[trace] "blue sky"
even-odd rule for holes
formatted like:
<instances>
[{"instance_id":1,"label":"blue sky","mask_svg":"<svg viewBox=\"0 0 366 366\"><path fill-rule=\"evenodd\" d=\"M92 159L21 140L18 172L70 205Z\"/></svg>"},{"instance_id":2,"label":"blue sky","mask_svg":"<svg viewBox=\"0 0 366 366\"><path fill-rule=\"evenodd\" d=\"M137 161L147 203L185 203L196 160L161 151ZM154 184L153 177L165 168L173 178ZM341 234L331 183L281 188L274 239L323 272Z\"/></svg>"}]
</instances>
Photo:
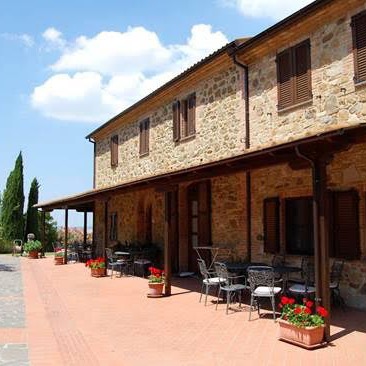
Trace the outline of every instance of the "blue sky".
<instances>
[{"instance_id":1,"label":"blue sky","mask_svg":"<svg viewBox=\"0 0 366 366\"><path fill-rule=\"evenodd\" d=\"M47 200L87 190L92 188L92 145L84 137L110 117L127 107L193 63L220 47L226 42L242 37L257 34L280 19L310 2L306 0L285 3L278 0L189 0L182 1L148 0L121 1L117 0L91 1L81 0L48 1L43 0L0 1L0 192L4 189L7 177L20 150L23 151L26 197L32 177L37 177L41 185L40 200ZM82 225L82 215L71 215L70 226ZM63 214L55 211L53 215L62 226Z\"/></svg>"}]
</instances>

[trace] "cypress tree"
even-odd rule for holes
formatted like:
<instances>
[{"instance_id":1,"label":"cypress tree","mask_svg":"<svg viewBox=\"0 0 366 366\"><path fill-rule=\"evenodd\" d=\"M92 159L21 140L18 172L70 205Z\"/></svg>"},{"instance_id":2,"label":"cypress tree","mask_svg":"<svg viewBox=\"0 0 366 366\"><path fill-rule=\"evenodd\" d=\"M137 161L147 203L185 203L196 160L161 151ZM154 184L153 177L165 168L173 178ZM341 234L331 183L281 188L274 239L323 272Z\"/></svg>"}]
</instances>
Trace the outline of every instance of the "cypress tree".
<instances>
[{"instance_id":1,"label":"cypress tree","mask_svg":"<svg viewBox=\"0 0 366 366\"><path fill-rule=\"evenodd\" d=\"M23 170L23 161L21 151L16 160L14 170L9 175L7 180L6 187L3 193L2 203L1 222L3 233L3 238L7 240L22 239L24 236L24 219L23 215L24 203Z\"/></svg>"},{"instance_id":2,"label":"cypress tree","mask_svg":"<svg viewBox=\"0 0 366 366\"><path fill-rule=\"evenodd\" d=\"M39 189L39 184L36 178L34 178L31 184L28 199L28 203L26 217L26 222L25 239L28 233L34 233L37 239L41 238L40 237L39 228L39 223L38 210L32 206L38 203Z\"/></svg>"}]
</instances>

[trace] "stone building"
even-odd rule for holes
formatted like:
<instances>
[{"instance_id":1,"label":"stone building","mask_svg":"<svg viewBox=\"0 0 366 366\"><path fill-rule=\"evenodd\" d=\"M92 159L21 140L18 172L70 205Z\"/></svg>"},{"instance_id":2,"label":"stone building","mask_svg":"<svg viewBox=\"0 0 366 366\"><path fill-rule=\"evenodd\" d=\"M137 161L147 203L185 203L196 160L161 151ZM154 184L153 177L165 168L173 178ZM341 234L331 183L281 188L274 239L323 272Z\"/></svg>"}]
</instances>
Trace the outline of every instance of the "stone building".
<instances>
[{"instance_id":1,"label":"stone building","mask_svg":"<svg viewBox=\"0 0 366 366\"><path fill-rule=\"evenodd\" d=\"M223 247L222 254L237 260L250 260L270 263L274 254L283 254L290 263L299 264L303 256L315 256L319 297L329 297L329 258L345 259L341 291L348 305L366 309L366 138L366 4L360 0L318 0L263 32L249 39L238 39L215 52L107 122L87 136L94 145L94 186L92 191L37 205L44 210L67 208L94 212L94 243L97 254L103 254L106 247L112 247L120 243L155 243L165 251L161 259L172 272L196 270L195 246Z\"/></svg>"}]
</instances>

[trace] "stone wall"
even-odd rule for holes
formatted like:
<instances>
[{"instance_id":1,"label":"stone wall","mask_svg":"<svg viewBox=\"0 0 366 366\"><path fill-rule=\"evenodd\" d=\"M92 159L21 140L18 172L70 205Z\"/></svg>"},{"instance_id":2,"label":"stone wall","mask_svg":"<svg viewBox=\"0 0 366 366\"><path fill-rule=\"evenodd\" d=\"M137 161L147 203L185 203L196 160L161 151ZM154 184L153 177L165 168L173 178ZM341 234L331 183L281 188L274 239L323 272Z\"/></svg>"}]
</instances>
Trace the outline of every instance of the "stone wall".
<instances>
[{"instance_id":1,"label":"stone wall","mask_svg":"<svg viewBox=\"0 0 366 366\"><path fill-rule=\"evenodd\" d=\"M328 187L333 190L342 190L355 189L359 192L360 201L359 210L361 250L361 260L346 261L341 282L341 291L346 303L352 306L366 309L366 241L365 228L366 212L365 200L366 184L366 146L363 144L354 146L348 151L337 154L327 169L328 181ZM263 236L263 199L270 197L278 197L282 200L292 197L312 196L311 169L291 170L286 164L273 167L255 170L252 174L252 260L271 263L272 254L264 253ZM281 252L285 253L284 211L282 203L281 207L280 242ZM285 260L299 266L301 262L301 256L288 255Z\"/></svg>"},{"instance_id":2,"label":"stone wall","mask_svg":"<svg viewBox=\"0 0 366 366\"><path fill-rule=\"evenodd\" d=\"M245 130L242 116L244 115L242 93L243 77L241 71L234 66L229 69L222 71L212 78L200 83L194 88L180 95L173 95L171 103L164 105L153 111L148 111L137 121L131 121L113 133L119 135L119 163L117 168L111 168L110 161L110 136L97 142L96 153L96 187L101 188L181 169L196 166L242 153L244 148ZM180 142L173 142L172 103L175 98L183 98L192 92L196 92L196 136ZM139 157L139 121L150 116L150 151L148 155L143 157Z\"/></svg>"},{"instance_id":3,"label":"stone wall","mask_svg":"<svg viewBox=\"0 0 366 366\"><path fill-rule=\"evenodd\" d=\"M212 226L212 244L215 246L228 249L227 251L223 250L219 253L221 258L230 257L234 260L244 260L247 256L247 231L246 208L246 183L245 172L233 175L214 178L211 180L212 202L211 210L212 212L211 218Z\"/></svg>"},{"instance_id":4,"label":"stone wall","mask_svg":"<svg viewBox=\"0 0 366 366\"><path fill-rule=\"evenodd\" d=\"M277 53L310 37L311 47L312 79L312 91L313 97L311 103L283 112L278 112L276 60L276 52L272 52L254 64L249 65L250 113L251 147L254 150L268 146L276 145L322 132L356 124L364 121L366 114L366 87L356 87L353 80L354 74L354 65L352 47L352 37L350 24L352 15L356 14L365 7L351 11L343 17L325 25L309 34L304 35L277 51Z\"/></svg>"},{"instance_id":5,"label":"stone wall","mask_svg":"<svg viewBox=\"0 0 366 366\"><path fill-rule=\"evenodd\" d=\"M108 202L108 236L110 225L110 214L117 213L118 226L117 233L117 240L107 240L107 246L112 247L119 242L123 244L126 242L139 242L144 245L144 237L143 232L145 228L144 218L147 206L151 204L152 210L152 242L163 248L164 236L163 195L152 190L144 190L142 191L113 195ZM97 202L95 220L95 238L98 255L103 254L104 244L104 232L105 228L104 223L104 202Z\"/></svg>"}]
</instances>

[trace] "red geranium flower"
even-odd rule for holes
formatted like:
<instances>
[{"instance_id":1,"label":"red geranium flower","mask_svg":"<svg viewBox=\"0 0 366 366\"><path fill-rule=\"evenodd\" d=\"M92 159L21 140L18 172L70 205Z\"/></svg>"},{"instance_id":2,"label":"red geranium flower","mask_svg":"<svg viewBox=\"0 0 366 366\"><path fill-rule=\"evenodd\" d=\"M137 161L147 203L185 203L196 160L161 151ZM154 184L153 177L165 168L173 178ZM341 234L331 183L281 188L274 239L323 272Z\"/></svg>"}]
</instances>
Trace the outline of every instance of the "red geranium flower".
<instances>
[{"instance_id":1,"label":"red geranium flower","mask_svg":"<svg viewBox=\"0 0 366 366\"><path fill-rule=\"evenodd\" d=\"M324 307L318 306L316 310L319 315L323 317L327 317L328 316L328 312Z\"/></svg>"}]
</instances>

